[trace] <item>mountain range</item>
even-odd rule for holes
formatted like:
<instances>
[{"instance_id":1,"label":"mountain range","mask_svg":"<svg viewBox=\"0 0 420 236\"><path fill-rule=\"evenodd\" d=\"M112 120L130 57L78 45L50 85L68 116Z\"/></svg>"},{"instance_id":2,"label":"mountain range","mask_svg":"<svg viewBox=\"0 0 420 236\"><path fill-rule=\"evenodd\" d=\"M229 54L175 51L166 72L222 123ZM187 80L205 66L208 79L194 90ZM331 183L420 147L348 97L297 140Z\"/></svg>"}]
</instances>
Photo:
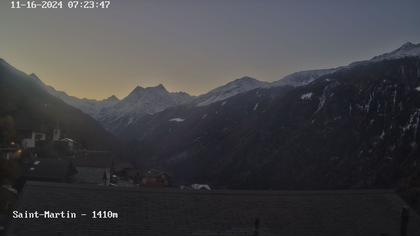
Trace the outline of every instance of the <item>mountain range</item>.
<instances>
[{"instance_id":1,"label":"mountain range","mask_svg":"<svg viewBox=\"0 0 420 236\"><path fill-rule=\"evenodd\" d=\"M307 86L298 87L284 86L267 89L258 89L203 107L187 105L174 107L153 115L144 117L121 131L119 135L136 147L139 158L143 165L157 167L167 170L182 181L189 182L203 182L231 188L263 188L296 189L349 188L374 187L381 188L396 186L399 180L419 171L419 153L420 90L420 58L406 58L356 66L350 69L346 69L321 77Z\"/></svg>"},{"instance_id":2,"label":"mountain range","mask_svg":"<svg viewBox=\"0 0 420 236\"><path fill-rule=\"evenodd\" d=\"M120 100L114 96L101 101L72 97L45 84L35 75L28 76L21 73L18 77L37 85L37 92L68 109L73 105L76 114L91 122L96 119L101 125L135 150L136 162L143 168L157 168L167 171L179 182L199 182L234 188L258 188L305 189L337 188L386 187L394 186L403 179L419 172L418 126L420 121L420 44L407 43L395 50L372 58L336 68L296 72L274 82L265 82L249 77L240 78L212 90L205 94L194 97L182 92L168 92L163 85L146 88L138 86L126 97ZM94 133L101 132L105 137L110 136L96 125Z\"/></svg>"},{"instance_id":3,"label":"mountain range","mask_svg":"<svg viewBox=\"0 0 420 236\"><path fill-rule=\"evenodd\" d=\"M82 98L78 98L67 94L66 92L57 90L53 87L45 84L34 74L30 75L45 91L89 115L98 121L108 130L114 133L118 132L144 116L154 114L162 111L168 108L185 104L193 104L196 106L206 106L258 88L267 88L281 86L302 86L309 83L323 75L334 72L337 69L327 69L323 70L313 70L294 73L272 83L258 80L247 76L234 80L226 84L211 90L204 94L197 96L192 96L184 92L170 92L161 84L155 87L149 87L145 88L138 86L128 95L124 98L120 100L114 95L104 100L98 100Z\"/></svg>"},{"instance_id":4,"label":"mountain range","mask_svg":"<svg viewBox=\"0 0 420 236\"><path fill-rule=\"evenodd\" d=\"M99 121L105 128L114 133L117 133L145 115L151 115L162 111L168 108L188 103L194 104L197 106L206 106L216 102L225 100L231 97L259 88L268 88L280 86L290 86L297 87L306 85L325 75L333 73L341 69L350 67L361 64L405 57L419 55L420 46L409 42L407 42L397 49L391 52L376 56L369 60L351 63L350 65L336 68L312 70L302 71L290 74L279 80L272 82L261 81L247 76L234 80L197 97L191 96L184 92L168 92L162 84L155 87L145 88L138 86L126 97L120 100L113 95L104 100L82 99L71 96L62 91L57 90L51 86L46 85L34 74L31 75L38 83L44 87L47 92L54 96L59 98L68 104L79 109Z\"/></svg>"},{"instance_id":5,"label":"mountain range","mask_svg":"<svg viewBox=\"0 0 420 236\"><path fill-rule=\"evenodd\" d=\"M398 185L399 181L420 173L419 159L420 87L420 54L416 53L420 45L406 44L397 50L368 60L318 73L308 73L307 82L299 85L292 84L280 86L264 86L203 106L191 103L169 108L153 115L145 116L118 132L118 136L136 148L142 166L157 167L169 171L181 182L203 182L230 188L320 189L325 188L385 188Z\"/></svg>"}]
</instances>

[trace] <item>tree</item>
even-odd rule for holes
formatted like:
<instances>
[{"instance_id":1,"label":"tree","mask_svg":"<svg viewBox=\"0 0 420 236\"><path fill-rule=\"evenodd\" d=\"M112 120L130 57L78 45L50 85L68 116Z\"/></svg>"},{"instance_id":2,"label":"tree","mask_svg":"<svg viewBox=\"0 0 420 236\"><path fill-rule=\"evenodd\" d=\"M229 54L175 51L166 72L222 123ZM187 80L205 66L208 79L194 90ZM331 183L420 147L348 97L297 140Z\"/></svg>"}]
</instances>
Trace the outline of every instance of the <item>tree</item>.
<instances>
[{"instance_id":1,"label":"tree","mask_svg":"<svg viewBox=\"0 0 420 236\"><path fill-rule=\"evenodd\" d=\"M15 137L16 137L15 122L12 116L3 116L5 117L0 117L0 144L7 144L13 141L14 141Z\"/></svg>"}]
</instances>

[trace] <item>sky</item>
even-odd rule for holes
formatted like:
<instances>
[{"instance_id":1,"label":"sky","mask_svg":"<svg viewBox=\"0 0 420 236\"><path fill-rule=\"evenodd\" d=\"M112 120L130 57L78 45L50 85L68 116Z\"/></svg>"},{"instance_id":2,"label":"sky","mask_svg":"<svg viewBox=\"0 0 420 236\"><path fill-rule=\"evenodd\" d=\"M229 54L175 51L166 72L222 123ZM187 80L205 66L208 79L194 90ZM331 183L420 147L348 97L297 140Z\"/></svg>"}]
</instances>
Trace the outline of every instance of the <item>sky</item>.
<instances>
[{"instance_id":1,"label":"sky","mask_svg":"<svg viewBox=\"0 0 420 236\"><path fill-rule=\"evenodd\" d=\"M194 95L199 95L242 76L248 76L267 81L277 80L290 73L302 70L328 68L345 65L357 60L368 59L374 56L397 48L406 42L420 43L420 0L347 0L128 0L111 0L110 9L10 9L10 0L0 0L0 57L24 72L37 74L44 82L73 96L100 99L115 95L122 98L138 85L145 87L162 84L170 91L184 91Z\"/></svg>"}]
</instances>

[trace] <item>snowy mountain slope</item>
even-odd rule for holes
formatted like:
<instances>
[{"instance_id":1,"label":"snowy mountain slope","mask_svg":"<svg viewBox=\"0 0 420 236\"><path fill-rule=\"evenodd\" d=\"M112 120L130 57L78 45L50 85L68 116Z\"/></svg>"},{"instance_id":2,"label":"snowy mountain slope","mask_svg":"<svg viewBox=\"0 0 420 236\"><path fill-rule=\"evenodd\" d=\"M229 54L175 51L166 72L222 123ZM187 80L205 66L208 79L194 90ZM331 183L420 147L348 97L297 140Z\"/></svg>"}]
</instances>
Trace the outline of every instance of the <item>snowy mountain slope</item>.
<instances>
[{"instance_id":1,"label":"snowy mountain slope","mask_svg":"<svg viewBox=\"0 0 420 236\"><path fill-rule=\"evenodd\" d=\"M224 100L231 97L254 89L259 88L269 87L269 83L267 82L260 81L256 79L249 77L242 77L217 88L216 88L205 94L198 96L193 102L198 106L204 106L209 105L216 102Z\"/></svg>"},{"instance_id":2,"label":"snowy mountain slope","mask_svg":"<svg viewBox=\"0 0 420 236\"><path fill-rule=\"evenodd\" d=\"M98 120L109 130L114 131L130 124L145 115L152 114L162 111L170 107L186 103L191 101L192 97L186 93L182 92L178 92L174 93L168 92L164 86L160 84L159 86L145 88L138 86L126 97L114 105L101 110L98 116Z\"/></svg>"},{"instance_id":3,"label":"snowy mountain slope","mask_svg":"<svg viewBox=\"0 0 420 236\"><path fill-rule=\"evenodd\" d=\"M89 115L95 119L101 122L102 125L109 130L116 130L147 114L153 114L164 110L169 107L186 103L191 101L193 97L186 93L182 92L168 92L162 84L155 87L145 88L138 86L126 97L120 101L115 95L103 100L83 99L71 96L64 92L56 90L54 87L44 84L35 74L31 74L30 77L47 92L57 98Z\"/></svg>"},{"instance_id":4,"label":"snowy mountain slope","mask_svg":"<svg viewBox=\"0 0 420 236\"><path fill-rule=\"evenodd\" d=\"M45 84L41 81L37 75L31 74L30 76L47 92L52 95L60 99L66 103L78 109L96 119L98 119L99 114L102 109L110 107L118 103L119 99L114 95L108 98L103 100L99 100L89 99L83 98L83 99L68 95L68 94L62 91L57 90L53 87Z\"/></svg>"},{"instance_id":5,"label":"snowy mountain slope","mask_svg":"<svg viewBox=\"0 0 420 236\"><path fill-rule=\"evenodd\" d=\"M198 106L206 106L212 104L216 102L222 101L234 96L259 88L266 88L282 86L291 86L295 87L307 85L313 81L324 75L333 73L340 69L341 68L325 69L315 70L311 70L296 72L286 76L279 80L269 83L271 82L260 81L256 79L249 77L244 77L235 80L224 85L214 89L207 93L199 96L194 100L194 104Z\"/></svg>"},{"instance_id":6,"label":"snowy mountain slope","mask_svg":"<svg viewBox=\"0 0 420 236\"><path fill-rule=\"evenodd\" d=\"M357 66L355 65L365 64L382 61L386 60L399 59L407 57L420 57L420 43L416 44L409 42L407 42L401 46L397 49L390 52L379 55L374 57L369 60L359 61L351 63L348 67Z\"/></svg>"},{"instance_id":7,"label":"snowy mountain slope","mask_svg":"<svg viewBox=\"0 0 420 236\"><path fill-rule=\"evenodd\" d=\"M369 61L374 62L381 61L383 60L398 59L406 57L419 57L420 55L420 43L418 44L414 44L410 42L408 42L404 44L399 48L391 52L387 53L377 56L374 57Z\"/></svg>"},{"instance_id":8,"label":"snowy mountain slope","mask_svg":"<svg viewBox=\"0 0 420 236\"><path fill-rule=\"evenodd\" d=\"M339 67L339 68L311 70L296 72L286 76L279 80L269 83L271 82L260 81L254 78L248 77L244 77L235 80L224 85L214 89L207 93L199 96L194 100L194 104L198 106L206 106L212 104L216 102L222 101L234 96L259 88L266 88L282 86L290 86L295 87L307 85L320 77L324 75L333 73L342 68L343 67Z\"/></svg>"},{"instance_id":9,"label":"snowy mountain slope","mask_svg":"<svg viewBox=\"0 0 420 236\"><path fill-rule=\"evenodd\" d=\"M347 66L343 66L335 68L327 69L311 70L296 72L286 76L279 80L273 82L270 86L291 86L295 87L302 86L306 85L325 75L330 74L342 69L348 69L352 67L357 65L383 61L384 60L398 59L406 57L420 57L420 44L415 44L408 42L401 46L397 49L393 51L376 56L369 60L354 62Z\"/></svg>"},{"instance_id":10,"label":"snowy mountain slope","mask_svg":"<svg viewBox=\"0 0 420 236\"><path fill-rule=\"evenodd\" d=\"M295 87L307 85L320 77L324 75L333 73L341 68L334 68L332 69L327 69L311 70L296 72L286 76L279 80L275 81L270 85L274 87L277 86L291 86Z\"/></svg>"}]
</instances>

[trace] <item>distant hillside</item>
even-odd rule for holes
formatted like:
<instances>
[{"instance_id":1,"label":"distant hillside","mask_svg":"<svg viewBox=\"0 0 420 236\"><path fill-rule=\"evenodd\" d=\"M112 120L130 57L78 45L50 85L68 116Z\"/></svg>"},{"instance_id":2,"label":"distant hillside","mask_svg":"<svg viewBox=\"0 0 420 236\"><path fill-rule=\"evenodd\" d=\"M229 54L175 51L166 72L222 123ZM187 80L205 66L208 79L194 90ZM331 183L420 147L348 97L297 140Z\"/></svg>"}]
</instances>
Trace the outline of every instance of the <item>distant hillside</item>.
<instances>
[{"instance_id":1,"label":"distant hillside","mask_svg":"<svg viewBox=\"0 0 420 236\"><path fill-rule=\"evenodd\" d=\"M133 123L118 135L133 143L138 148L139 160L152 166L168 170L181 181L199 182L238 188L311 188L315 189L335 188L388 187L394 186L402 179L420 171L419 127L420 119L420 58L414 57L377 61L347 67L321 77L306 86L296 87L279 87L267 89L258 89L203 107L188 105L168 109L160 113L145 117Z\"/></svg>"},{"instance_id":2,"label":"distant hillside","mask_svg":"<svg viewBox=\"0 0 420 236\"><path fill-rule=\"evenodd\" d=\"M199 96L192 102L198 106L206 106L216 102L225 100L229 98L249 91L255 89L259 88L268 87L270 84L267 82L260 81L256 79L249 77L244 77L237 79L214 89L205 94Z\"/></svg>"},{"instance_id":3,"label":"distant hillside","mask_svg":"<svg viewBox=\"0 0 420 236\"><path fill-rule=\"evenodd\" d=\"M213 89L206 93L199 96L195 97L183 92L168 92L163 85L145 88L138 86L126 97L120 100L114 96L111 96L107 99L101 101L90 99L82 99L69 95L62 91L58 91L52 87L44 84L36 75L31 75L48 93L62 100L68 104L79 109L97 120L108 130L116 134L120 133L129 126L145 116L160 112L168 108L191 103L197 106L207 106L217 102L226 100L230 98L250 91L255 89L285 86L299 87L310 84L323 76L328 75L340 70L352 68L357 65L367 64L392 59L398 59L410 56L420 56L420 44L415 44L408 42L394 50L374 57L368 60L351 63L350 65L327 69L309 70L296 72L286 76L279 80L270 83L245 76Z\"/></svg>"},{"instance_id":4,"label":"distant hillside","mask_svg":"<svg viewBox=\"0 0 420 236\"><path fill-rule=\"evenodd\" d=\"M33 78L22 72L16 69L0 58L0 118L5 117L12 117L14 125L16 130L48 130L54 128L58 123L63 131L70 137L78 141L87 148L105 150L118 150L120 146L116 138L103 129L94 119L46 92Z\"/></svg>"}]
</instances>

